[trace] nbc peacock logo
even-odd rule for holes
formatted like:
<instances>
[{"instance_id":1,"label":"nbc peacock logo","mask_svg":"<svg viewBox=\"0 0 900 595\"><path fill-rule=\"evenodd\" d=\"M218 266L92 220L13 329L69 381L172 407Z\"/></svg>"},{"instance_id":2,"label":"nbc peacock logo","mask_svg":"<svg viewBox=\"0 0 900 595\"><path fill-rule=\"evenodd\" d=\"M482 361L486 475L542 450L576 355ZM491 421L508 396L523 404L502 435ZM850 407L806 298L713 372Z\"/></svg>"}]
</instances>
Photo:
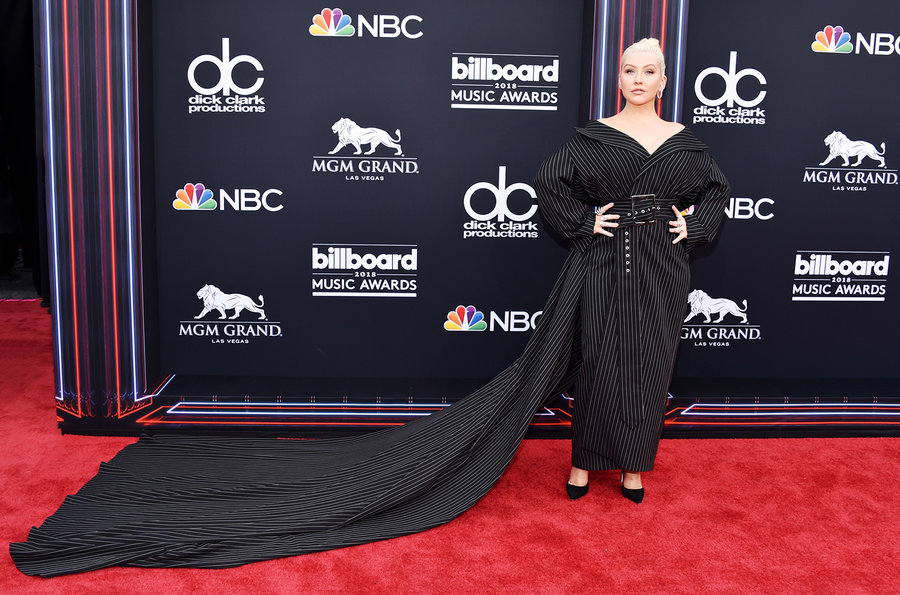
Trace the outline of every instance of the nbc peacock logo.
<instances>
[{"instance_id":1,"label":"nbc peacock logo","mask_svg":"<svg viewBox=\"0 0 900 595\"><path fill-rule=\"evenodd\" d=\"M467 306L459 305L455 310L447 313L447 321L444 322L444 329L448 331L483 331L487 328L487 324L484 318L484 314L471 305Z\"/></svg>"},{"instance_id":2,"label":"nbc peacock logo","mask_svg":"<svg viewBox=\"0 0 900 595\"><path fill-rule=\"evenodd\" d=\"M351 37L355 35L356 31L355 27L351 24L352 19L339 8L330 9L326 8L313 17L313 25L310 26L309 31L312 36L318 36Z\"/></svg>"},{"instance_id":3,"label":"nbc peacock logo","mask_svg":"<svg viewBox=\"0 0 900 595\"><path fill-rule=\"evenodd\" d=\"M842 26L834 26L828 25L821 31L816 34L815 41L811 44L811 48L814 52L823 53L833 53L845 54L853 52L853 46L850 34L844 30Z\"/></svg>"},{"instance_id":4,"label":"nbc peacock logo","mask_svg":"<svg viewBox=\"0 0 900 595\"><path fill-rule=\"evenodd\" d=\"M198 211L215 210L217 207L217 203L213 196L213 192L201 183L188 183L181 189L176 192L176 198L173 202L173 207L177 210L193 210Z\"/></svg>"}]
</instances>

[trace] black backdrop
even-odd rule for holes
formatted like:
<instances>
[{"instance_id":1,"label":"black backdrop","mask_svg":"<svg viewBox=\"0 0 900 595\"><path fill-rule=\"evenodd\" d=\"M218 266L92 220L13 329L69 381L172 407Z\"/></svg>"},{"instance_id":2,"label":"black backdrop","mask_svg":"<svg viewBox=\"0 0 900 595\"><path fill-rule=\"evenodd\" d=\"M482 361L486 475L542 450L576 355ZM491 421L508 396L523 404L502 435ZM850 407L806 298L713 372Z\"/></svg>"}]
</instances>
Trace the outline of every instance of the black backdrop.
<instances>
[{"instance_id":1,"label":"black backdrop","mask_svg":"<svg viewBox=\"0 0 900 595\"><path fill-rule=\"evenodd\" d=\"M718 241L693 259L694 288L747 306L747 323L728 313L721 324L705 324L702 314L687 323L676 372L679 377L777 379L817 379L807 396L828 392L830 382L837 379L876 380L897 379L895 330L900 315L888 275L860 273L804 274L797 267L797 257L808 264L811 254L842 262L883 261L897 252L899 235L893 225L898 199L896 148L900 137L892 82L900 71L900 8L880 2L842 3L837 2L755 3L741 7L709 0L691 1L683 120L708 144L731 182L735 199ZM885 160L851 157L847 167L840 157L820 166L830 154L824 139L836 130L852 140L870 142ZM828 25L842 27L849 35L851 52L813 52L812 44ZM881 53L870 54L860 39L882 39ZM748 326L756 330L735 339L715 340ZM700 92L710 106L697 95L696 80L709 68L720 68L701 77ZM725 110L725 115L705 114L703 108ZM850 152L856 156L861 148L850 144ZM736 68L729 67L732 51L736 59Z\"/></svg>"},{"instance_id":2,"label":"black backdrop","mask_svg":"<svg viewBox=\"0 0 900 595\"><path fill-rule=\"evenodd\" d=\"M356 36L315 36L306 31L323 7L313 2L158 2L153 3L154 188L144 207L153 209L157 263L160 371L182 375L487 378L506 365L521 348L564 255L564 247L549 236L534 206L530 182L541 160L570 136L579 119L583 2L458 2L442 4L395 2L344 4ZM185 73L193 60L205 54L221 60L226 37L236 86L246 88L263 79L257 92L247 96L251 112L189 112L196 93ZM233 321L220 322L216 310L195 321L203 306L196 292L207 284L264 302L265 321L246 309ZM414 268L313 269L313 251L326 256L330 247L363 255L416 255ZM469 56L502 65L551 67L535 81L453 79L454 60L467 65ZM388 145L363 144L360 157L351 143L329 156L339 140L331 127L342 117L379 129L395 140L400 129L402 155ZM190 183L203 183L213 194L217 209L173 209L176 191ZM475 306L488 324L485 331L447 332L447 314L459 306ZM214 87L222 76L208 57L193 72L200 89ZM271 191L269 210L252 200L237 211L224 195ZM468 189L481 182L495 186L474 191L469 205L477 215L498 214L474 219L463 206ZM471 90L492 91L494 101L473 109ZM359 20L387 22L386 36L375 37ZM171 36L172 23L201 23L190 35ZM224 106L239 93L206 95ZM497 194L505 200L515 222L497 208ZM502 101L503 92L519 93L518 102ZM467 230L483 237L464 237Z\"/></svg>"},{"instance_id":3,"label":"black backdrop","mask_svg":"<svg viewBox=\"0 0 900 595\"><path fill-rule=\"evenodd\" d=\"M529 184L540 162L571 135L597 94L586 74L595 49L606 71L615 70L618 33L644 36L666 22L667 49L686 39L683 82L674 78L679 52L669 54L670 93L679 93L680 118L707 143L733 185L734 197L718 241L694 256L694 295L672 386L675 397L721 403L733 396L801 405L812 396L870 404L898 397L893 333L899 319L890 281L897 194L893 79L900 63L900 9L877 3L810 2L739 5L693 0L685 31L679 5L642 22L650 2L625 2L608 14L609 2L461 2L433 5L387 0L343 7L331 32L332 10L309 2L146 2L117 4L102 18L93 6L41 4L48 185L53 271L58 411L63 429L113 432L159 423L182 425L184 401L198 401L195 423L220 423L219 397L250 403L273 396L338 399L400 396L426 412L416 398L452 400L501 369L519 354L566 252L535 211ZM238 424L253 425L269 413L246 410ZM546 415L565 427L565 405ZM346 266L371 259L373 268Z\"/></svg>"}]
</instances>

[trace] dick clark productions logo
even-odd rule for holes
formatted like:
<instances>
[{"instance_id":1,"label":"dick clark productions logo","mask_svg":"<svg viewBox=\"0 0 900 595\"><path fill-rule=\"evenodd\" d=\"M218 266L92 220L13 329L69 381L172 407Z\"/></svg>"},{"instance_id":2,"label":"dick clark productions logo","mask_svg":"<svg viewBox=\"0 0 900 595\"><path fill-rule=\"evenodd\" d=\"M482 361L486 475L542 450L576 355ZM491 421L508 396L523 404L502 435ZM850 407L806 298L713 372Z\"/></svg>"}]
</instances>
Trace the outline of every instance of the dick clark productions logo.
<instances>
[{"instance_id":1,"label":"dick clark productions logo","mask_svg":"<svg viewBox=\"0 0 900 595\"><path fill-rule=\"evenodd\" d=\"M257 94L266 79L262 76L257 76L249 86L241 86L235 79L235 72L240 65L250 65L240 67L239 79L243 80L263 73L263 66L259 60L250 55L231 56L230 38L222 38L221 56L206 54L195 57L188 67L187 74L188 82L196 94L188 99L188 114L207 113L262 113L266 111L265 98ZM215 82L210 86L204 86L201 82ZM198 70L202 71L198 78Z\"/></svg>"},{"instance_id":2,"label":"dick clark productions logo","mask_svg":"<svg viewBox=\"0 0 900 595\"><path fill-rule=\"evenodd\" d=\"M537 224L529 220L537 213L536 192L530 185L521 182L507 185L507 166L499 166L498 184L487 182L478 182L469 187L463 198L463 205L467 214L471 219L463 225L463 239L480 238L538 238Z\"/></svg>"},{"instance_id":3,"label":"dick clark productions logo","mask_svg":"<svg viewBox=\"0 0 900 595\"><path fill-rule=\"evenodd\" d=\"M766 121L765 110L759 107L768 93L764 88L768 81L760 71L753 68L744 68L737 71L738 51L730 51L728 70L715 66L708 67L698 74L694 86L695 95L702 105L694 108L692 123L760 125L764 125ZM710 77L723 79L724 89L719 97L709 97L704 89L704 82ZM756 80L760 88L756 95L745 96L738 92L738 85L747 77Z\"/></svg>"}]
</instances>

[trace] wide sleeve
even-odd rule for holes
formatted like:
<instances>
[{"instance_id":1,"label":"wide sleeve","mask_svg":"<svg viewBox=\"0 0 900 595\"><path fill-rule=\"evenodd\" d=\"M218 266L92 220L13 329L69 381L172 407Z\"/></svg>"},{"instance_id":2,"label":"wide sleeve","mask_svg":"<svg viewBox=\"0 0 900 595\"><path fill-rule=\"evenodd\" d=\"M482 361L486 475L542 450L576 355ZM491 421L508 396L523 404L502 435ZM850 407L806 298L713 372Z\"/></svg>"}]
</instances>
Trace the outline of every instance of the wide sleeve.
<instances>
[{"instance_id":1,"label":"wide sleeve","mask_svg":"<svg viewBox=\"0 0 900 595\"><path fill-rule=\"evenodd\" d=\"M575 168L567 148L564 146L545 161L539 169L534 183L538 204L542 214L556 232L572 241L573 246L583 252L587 249L594 235L593 229L596 217L592 210L588 210L584 201L586 193L577 179Z\"/></svg>"},{"instance_id":2,"label":"wide sleeve","mask_svg":"<svg viewBox=\"0 0 900 595\"><path fill-rule=\"evenodd\" d=\"M724 175L712 158L709 158L708 172L701 190L694 203L694 207L691 213L684 216L687 232L686 244L685 248L689 252L698 246L712 241L717 233L727 204L730 197L730 187Z\"/></svg>"}]
</instances>

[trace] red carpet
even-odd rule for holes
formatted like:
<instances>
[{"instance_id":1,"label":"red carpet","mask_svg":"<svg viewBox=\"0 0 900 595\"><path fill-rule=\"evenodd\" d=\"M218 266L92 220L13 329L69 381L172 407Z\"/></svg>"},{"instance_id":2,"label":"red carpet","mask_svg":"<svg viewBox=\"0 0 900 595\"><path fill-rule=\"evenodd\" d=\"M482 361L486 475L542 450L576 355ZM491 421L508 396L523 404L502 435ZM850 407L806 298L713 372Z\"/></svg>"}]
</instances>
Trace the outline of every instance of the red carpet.
<instances>
[{"instance_id":1,"label":"red carpet","mask_svg":"<svg viewBox=\"0 0 900 595\"><path fill-rule=\"evenodd\" d=\"M0 432L3 551L0 555L0 593L261 593L330 592L453 593L729 593L898 593L900 582L900 492L894 482L900 471L900 439L667 440L661 443L656 470L645 477L646 499L638 506L620 497L613 472L592 474L589 495L571 503L562 492L569 466L566 441L526 441L502 480L477 506L450 524L417 535L340 550L219 570L115 568L53 579L30 578L16 571L8 554L8 542L23 540L31 526L40 523L97 471L97 466L134 439L60 435L55 423L49 315L35 302L0 302Z\"/></svg>"}]
</instances>

